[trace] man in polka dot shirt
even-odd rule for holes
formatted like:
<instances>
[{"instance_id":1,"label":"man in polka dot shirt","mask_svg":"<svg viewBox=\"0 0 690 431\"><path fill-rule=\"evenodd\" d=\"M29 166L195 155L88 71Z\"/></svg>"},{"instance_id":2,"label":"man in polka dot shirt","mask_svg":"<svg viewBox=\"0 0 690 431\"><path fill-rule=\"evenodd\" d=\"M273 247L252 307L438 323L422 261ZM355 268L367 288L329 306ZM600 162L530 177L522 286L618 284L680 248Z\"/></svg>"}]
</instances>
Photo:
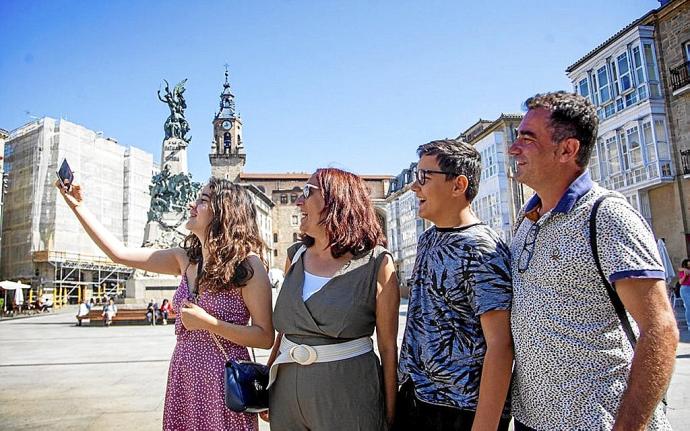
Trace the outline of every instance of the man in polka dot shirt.
<instances>
[{"instance_id":1,"label":"man in polka dot shirt","mask_svg":"<svg viewBox=\"0 0 690 431\"><path fill-rule=\"evenodd\" d=\"M677 327L666 293L663 268L651 230L643 218L618 194L602 188L592 182L587 166L597 138L598 118L594 107L585 97L563 92L535 95L525 102L527 112L518 129L518 136L508 150L515 163L517 180L531 187L536 193L520 212L511 249L514 297L511 314L511 325L515 349L515 365L512 404L516 430L613 430L671 429L660 403L671 377L678 337ZM634 349L626 336L596 265L590 242L589 220L594 202L603 195L611 195L602 202L597 214L597 248L603 274L613 286L633 322L632 326L639 337Z\"/></svg>"}]
</instances>

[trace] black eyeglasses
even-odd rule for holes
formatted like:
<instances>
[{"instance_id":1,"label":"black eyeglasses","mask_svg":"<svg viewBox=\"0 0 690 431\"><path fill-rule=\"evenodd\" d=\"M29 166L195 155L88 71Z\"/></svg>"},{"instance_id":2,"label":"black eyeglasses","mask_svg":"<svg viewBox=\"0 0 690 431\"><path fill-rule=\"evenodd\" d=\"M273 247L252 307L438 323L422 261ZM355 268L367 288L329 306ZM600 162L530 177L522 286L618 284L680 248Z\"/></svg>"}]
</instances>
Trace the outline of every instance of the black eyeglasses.
<instances>
[{"instance_id":1,"label":"black eyeglasses","mask_svg":"<svg viewBox=\"0 0 690 431\"><path fill-rule=\"evenodd\" d=\"M457 174L450 172L442 171L438 170L420 169L415 169L415 174L417 182L421 185L424 185L427 179L428 174L434 173L438 174L453 175L457 175Z\"/></svg>"},{"instance_id":2,"label":"black eyeglasses","mask_svg":"<svg viewBox=\"0 0 690 431\"><path fill-rule=\"evenodd\" d=\"M521 251L518 258L518 272L523 273L527 271L530 262L534 254L535 247L536 241L540 228L540 223L534 222L526 234L524 243Z\"/></svg>"},{"instance_id":3,"label":"black eyeglasses","mask_svg":"<svg viewBox=\"0 0 690 431\"><path fill-rule=\"evenodd\" d=\"M304 199L306 199L310 196L311 192L311 189L318 189L320 188L312 184L307 183L303 186L302 191L302 192Z\"/></svg>"}]
</instances>

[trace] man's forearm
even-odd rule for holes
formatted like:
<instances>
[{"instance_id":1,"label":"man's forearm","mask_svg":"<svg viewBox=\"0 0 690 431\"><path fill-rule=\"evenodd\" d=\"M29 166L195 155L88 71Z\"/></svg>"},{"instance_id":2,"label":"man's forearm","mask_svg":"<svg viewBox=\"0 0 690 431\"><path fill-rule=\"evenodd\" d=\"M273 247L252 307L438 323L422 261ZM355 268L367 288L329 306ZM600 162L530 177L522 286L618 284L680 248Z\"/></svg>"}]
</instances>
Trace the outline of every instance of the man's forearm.
<instances>
[{"instance_id":1,"label":"man's forearm","mask_svg":"<svg viewBox=\"0 0 690 431\"><path fill-rule=\"evenodd\" d=\"M675 362L675 357L678 340L678 332L675 321L665 322L651 327L645 332L641 334L636 346L627 386L622 398L616 417L614 430L644 430L652 416L655 408L661 400L670 380Z\"/></svg>"}]
</instances>

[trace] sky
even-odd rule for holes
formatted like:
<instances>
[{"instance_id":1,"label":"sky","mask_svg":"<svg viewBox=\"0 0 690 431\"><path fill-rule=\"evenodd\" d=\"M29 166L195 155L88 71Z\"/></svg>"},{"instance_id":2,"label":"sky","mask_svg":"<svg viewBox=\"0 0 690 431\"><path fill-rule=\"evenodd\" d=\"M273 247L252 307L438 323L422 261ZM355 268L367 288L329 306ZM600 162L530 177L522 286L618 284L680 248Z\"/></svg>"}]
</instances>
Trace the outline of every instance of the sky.
<instances>
[{"instance_id":1,"label":"sky","mask_svg":"<svg viewBox=\"0 0 690 431\"><path fill-rule=\"evenodd\" d=\"M186 117L190 124L189 168L195 180L208 178L213 115L218 111L226 63L236 104L243 122L243 140L247 154L246 172L313 172L317 167L333 166L364 174L396 175L416 159L415 148L431 140L457 136L481 118L492 120L504 113L520 113L522 101L535 93L560 89L573 90L564 70L626 25L660 5L657 0L505 1L363 1L359 0L265 1L132 1L1 0L0 5L0 128L10 131L38 117L62 118L117 139L121 145L143 148L159 161L168 109L156 96L165 78L173 85L186 77Z\"/></svg>"}]
</instances>

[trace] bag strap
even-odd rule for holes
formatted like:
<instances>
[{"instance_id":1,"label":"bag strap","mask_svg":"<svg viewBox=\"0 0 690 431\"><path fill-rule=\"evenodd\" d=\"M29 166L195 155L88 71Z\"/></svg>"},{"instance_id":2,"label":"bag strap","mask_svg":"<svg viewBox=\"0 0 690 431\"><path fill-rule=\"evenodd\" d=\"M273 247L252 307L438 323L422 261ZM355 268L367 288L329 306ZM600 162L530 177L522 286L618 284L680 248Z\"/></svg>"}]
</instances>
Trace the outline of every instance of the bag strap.
<instances>
[{"instance_id":1,"label":"bag strap","mask_svg":"<svg viewBox=\"0 0 690 431\"><path fill-rule=\"evenodd\" d=\"M208 331L215 343L218 348L221 352L225 358L226 362L230 360L228 355L227 353L220 342L217 337L213 332L209 331ZM256 362L256 358L254 348L250 347L252 358L253 361Z\"/></svg>"},{"instance_id":2,"label":"bag strap","mask_svg":"<svg viewBox=\"0 0 690 431\"><path fill-rule=\"evenodd\" d=\"M200 258L197 269L197 275L193 292L196 295L198 292L198 283L203 271L203 255L201 255ZM227 353L218 339L216 335L212 332L208 331L218 348L221 352L225 358L226 362L229 361L229 357ZM255 352L253 347L250 347L251 350L253 361L256 362Z\"/></svg>"},{"instance_id":3,"label":"bag strap","mask_svg":"<svg viewBox=\"0 0 690 431\"><path fill-rule=\"evenodd\" d=\"M593 206L589 221L590 233L590 244L598 271L606 287L607 292L621 323L624 331L634 351L637 340L633 331L625 310L624 306L618 295L605 276L600 261L598 253L596 231L596 215L599 207L603 200L609 197L615 197L611 195L603 195L596 200ZM666 391L661 401L663 412L666 413L668 404Z\"/></svg>"},{"instance_id":4,"label":"bag strap","mask_svg":"<svg viewBox=\"0 0 690 431\"><path fill-rule=\"evenodd\" d=\"M307 246L303 244L302 244L295 253L292 258L291 262L291 266L296 264L296 263L300 258L303 253L307 250Z\"/></svg>"},{"instance_id":5,"label":"bag strap","mask_svg":"<svg viewBox=\"0 0 690 431\"><path fill-rule=\"evenodd\" d=\"M198 285L199 287L199 281L202 275L204 262L203 261L203 254L201 254L199 258L199 261L197 265L197 273L192 293L197 296L199 291Z\"/></svg>"},{"instance_id":6,"label":"bag strap","mask_svg":"<svg viewBox=\"0 0 690 431\"><path fill-rule=\"evenodd\" d=\"M590 244L599 275L603 281L607 292L611 302L621 323L623 329L633 349L635 348L637 340L633 331L624 306L617 293L606 277L602 268L599 256L597 242L596 215L600 205L605 199L613 196L609 195L603 195L596 199L592 208L589 221L590 237Z\"/></svg>"}]
</instances>

